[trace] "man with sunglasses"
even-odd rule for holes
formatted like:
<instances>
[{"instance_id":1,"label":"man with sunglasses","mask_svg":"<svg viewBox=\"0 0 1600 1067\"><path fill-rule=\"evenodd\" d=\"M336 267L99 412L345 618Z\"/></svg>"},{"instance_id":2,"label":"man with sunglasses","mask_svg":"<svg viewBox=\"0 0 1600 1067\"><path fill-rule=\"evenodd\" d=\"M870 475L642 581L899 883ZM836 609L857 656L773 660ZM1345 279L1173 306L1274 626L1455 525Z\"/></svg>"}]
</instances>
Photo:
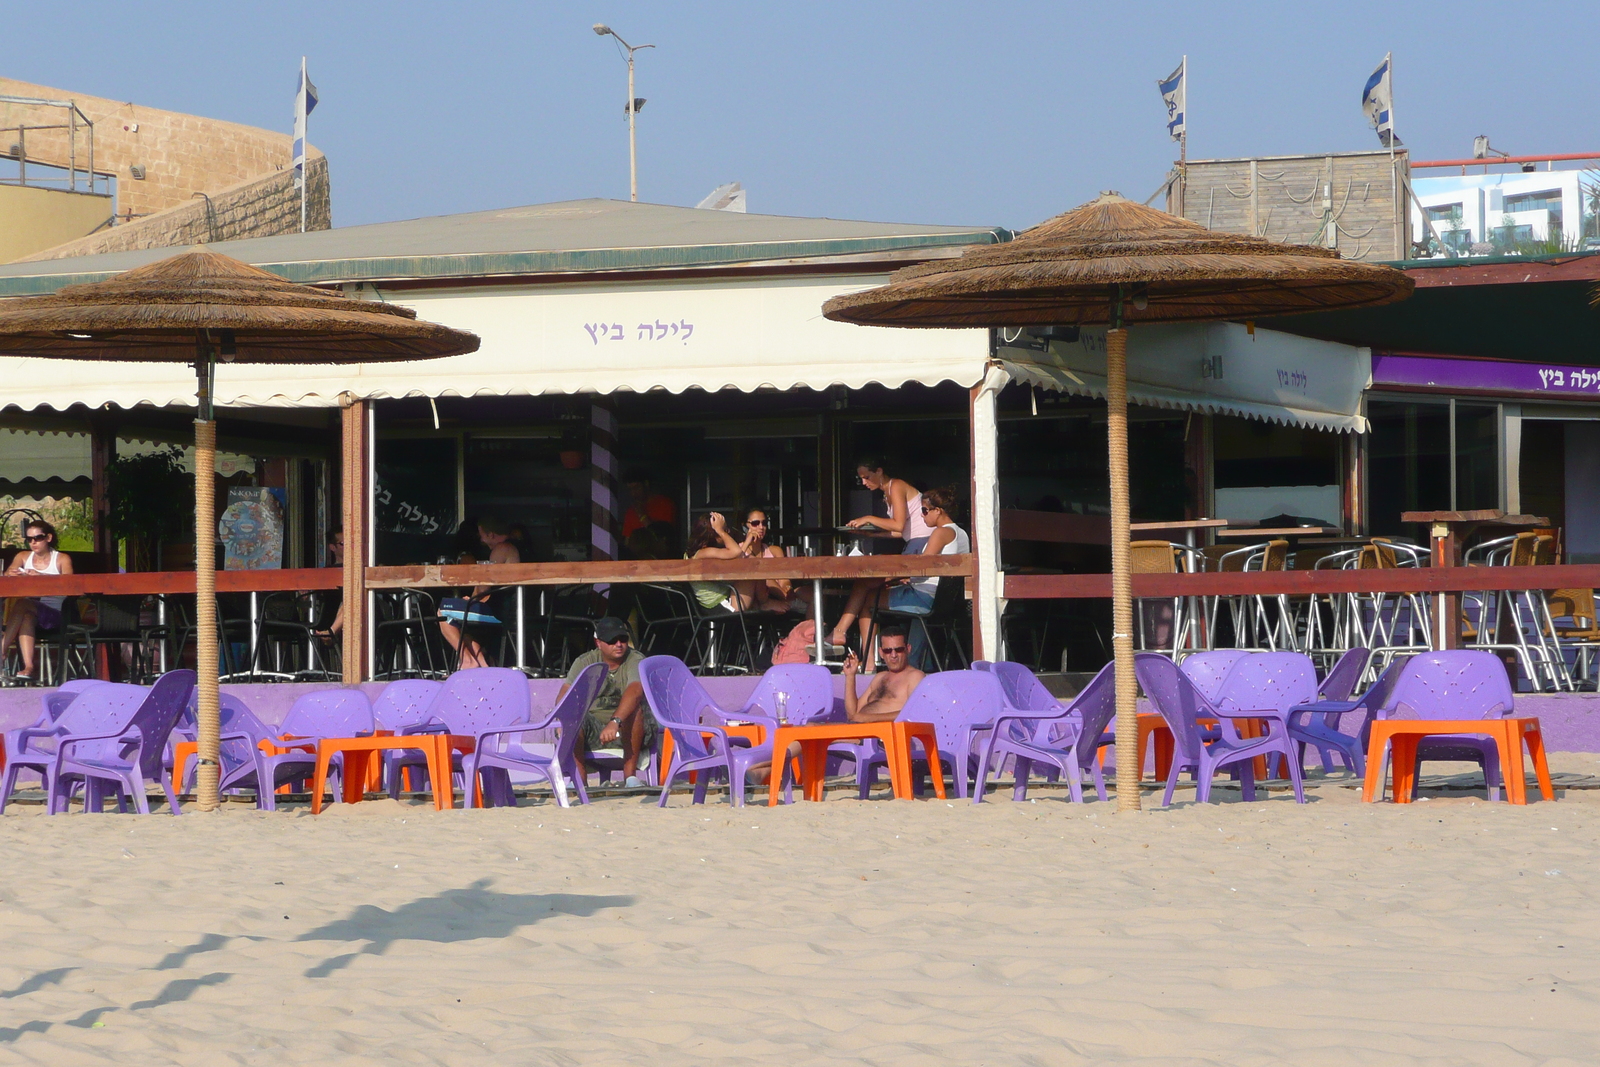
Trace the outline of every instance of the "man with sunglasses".
<instances>
[{"instance_id":1,"label":"man with sunglasses","mask_svg":"<svg viewBox=\"0 0 1600 1067\"><path fill-rule=\"evenodd\" d=\"M581 772L587 773L587 758L593 750L620 745L623 751L623 771L626 787L638 787L644 785L637 775L640 753L654 741L659 728L645 701L638 666L645 657L632 647L628 626L620 619L608 616L595 622L595 650L578 657L572 664L558 699L562 698L584 669L597 663L603 663L608 674L588 709L583 722L581 743L575 753Z\"/></svg>"},{"instance_id":2,"label":"man with sunglasses","mask_svg":"<svg viewBox=\"0 0 1600 1067\"><path fill-rule=\"evenodd\" d=\"M885 670L874 673L865 694L856 697L856 677L860 664L852 650L843 664L844 700L847 719L851 722L875 722L895 719L925 675L909 663L909 636L905 627L892 624L883 627L879 635L878 650L885 664Z\"/></svg>"}]
</instances>

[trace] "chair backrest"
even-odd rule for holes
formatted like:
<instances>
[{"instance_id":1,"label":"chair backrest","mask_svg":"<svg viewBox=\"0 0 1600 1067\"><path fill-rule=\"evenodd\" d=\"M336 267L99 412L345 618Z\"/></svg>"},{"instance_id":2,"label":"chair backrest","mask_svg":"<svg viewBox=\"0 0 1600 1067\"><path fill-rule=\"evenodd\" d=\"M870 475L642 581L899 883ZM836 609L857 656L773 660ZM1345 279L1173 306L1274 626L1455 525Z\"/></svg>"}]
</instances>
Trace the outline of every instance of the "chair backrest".
<instances>
[{"instance_id":1,"label":"chair backrest","mask_svg":"<svg viewBox=\"0 0 1600 1067\"><path fill-rule=\"evenodd\" d=\"M1380 539L1375 539L1361 549L1360 556L1359 569L1393 569L1397 567L1397 558L1393 547Z\"/></svg>"},{"instance_id":2,"label":"chair backrest","mask_svg":"<svg viewBox=\"0 0 1600 1067\"><path fill-rule=\"evenodd\" d=\"M1060 711L1064 714L1067 709L1038 679L1032 670L1023 664L1007 661L990 661L980 660L973 663L972 669L993 674L1000 683L1006 704L1011 708L1034 711Z\"/></svg>"},{"instance_id":3,"label":"chair backrest","mask_svg":"<svg viewBox=\"0 0 1600 1067\"><path fill-rule=\"evenodd\" d=\"M1080 721L1080 745L1077 752L1080 765L1086 770L1097 756L1099 739L1116 713L1115 662L1106 664L1074 698L1068 708L1068 714L1076 714Z\"/></svg>"},{"instance_id":4,"label":"chair backrest","mask_svg":"<svg viewBox=\"0 0 1600 1067\"><path fill-rule=\"evenodd\" d=\"M129 730L138 730L140 735L139 762L141 773L145 778L159 780L162 772L166 743L196 686L197 674L190 670L171 670L156 679L129 725Z\"/></svg>"},{"instance_id":5,"label":"chair backrest","mask_svg":"<svg viewBox=\"0 0 1600 1067\"><path fill-rule=\"evenodd\" d=\"M338 738L370 735L375 729L372 706L364 692L353 687L307 692L296 700L280 725L278 734L309 738Z\"/></svg>"},{"instance_id":6,"label":"chair backrest","mask_svg":"<svg viewBox=\"0 0 1600 1067\"><path fill-rule=\"evenodd\" d=\"M1454 650L1421 653L1411 658L1404 666L1385 707L1393 718L1465 720L1509 716L1514 712L1514 697L1504 664L1490 652L1478 650Z\"/></svg>"},{"instance_id":7,"label":"chair backrest","mask_svg":"<svg viewBox=\"0 0 1600 1067\"><path fill-rule=\"evenodd\" d=\"M145 702L149 691L141 686L109 682L83 690L63 712L56 724L67 737L119 734L126 729ZM79 759L118 758L123 747L116 739L73 746L72 754Z\"/></svg>"},{"instance_id":8,"label":"chair backrest","mask_svg":"<svg viewBox=\"0 0 1600 1067\"><path fill-rule=\"evenodd\" d=\"M773 666L764 674L744 706L746 712L758 709L763 716L776 718L776 692L786 693L785 705L788 722L794 724L826 720L834 714L833 675L827 668L816 664L779 664Z\"/></svg>"},{"instance_id":9,"label":"chair backrest","mask_svg":"<svg viewBox=\"0 0 1600 1067\"><path fill-rule=\"evenodd\" d=\"M965 577L945 575L938 578L933 601L927 618L931 621L946 622L956 617L961 606L965 604Z\"/></svg>"},{"instance_id":10,"label":"chair backrest","mask_svg":"<svg viewBox=\"0 0 1600 1067\"><path fill-rule=\"evenodd\" d=\"M925 675L896 718L902 721L928 723L934 726L939 747L946 757L966 751L972 727L992 724L1004 710L1005 696L999 680L991 673L974 670L952 670Z\"/></svg>"},{"instance_id":11,"label":"chair backrest","mask_svg":"<svg viewBox=\"0 0 1600 1067\"><path fill-rule=\"evenodd\" d=\"M373 703L374 721L379 728L397 730L426 721L428 709L443 686L443 682L431 679L404 679L388 682Z\"/></svg>"},{"instance_id":12,"label":"chair backrest","mask_svg":"<svg viewBox=\"0 0 1600 1067\"><path fill-rule=\"evenodd\" d=\"M1219 700L1226 677L1237 662L1250 654L1247 650L1227 649L1197 652L1184 658L1180 669L1200 690L1212 702Z\"/></svg>"},{"instance_id":13,"label":"chair backrest","mask_svg":"<svg viewBox=\"0 0 1600 1067\"><path fill-rule=\"evenodd\" d=\"M1132 573L1157 573L1168 574L1177 572L1176 555L1172 545L1168 541L1156 540L1144 540L1130 542L1129 562Z\"/></svg>"},{"instance_id":14,"label":"chair backrest","mask_svg":"<svg viewBox=\"0 0 1600 1067\"><path fill-rule=\"evenodd\" d=\"M527 676L513 668L480 667L459 670L446 679L427 708L423 720L443 724L451 734L474 736L483 730L528 721L531 714L531 696Z\"/></svg>"},{"instance_id":15,"label":"chair backrest","mask_svg":"<svg viewBox=\"0 0 1600 1067\"><path fill-rule=\"evenodd\" d=\"M273 731L254 714L243 700L231 694L222 693L219 700L219 716L222 735L242 733L248 735L246 740L222 740L219 748L223 779L227 779L243 766L253 766L259 741L273 738Z\"/></svg>"},{"instance_id":16,"label":"chair backrest","mask_svg":"<svg viewBox=\"0 0 1600 1067\"><path fill-rule=\"evenodd\" d=\"M42 692L40 696L41 706L41 716L34 724L38 727L47 727L58 719L65 710L81 693L90 688L105 683L98 679L76 679L63 682L58 688Z\"/></svg>"},{"instance_id":17,"label":"chair backrest","mask_svg":"<svg viewBox=\"0 0 1600 1067\"><path fill-rule=\"evenodd\" d=\"M1297 705L1316 700L1318 689L1315 667L1310 658L1302 653L1283 651L1269 651L1249 654L1237 662L1224 680L1217 705L1232 710L1273 709L1284 712Z\"/></svg>"},{"instance_id":18,"label":"chair backrest","mask_svg":"<svg viewBox=\"0 0 1600 1067\"><path fill-rule=\"evenodd\" d=\"M706 757L710 752L700 728L704 711L718 707L683 661L676 657L663 655L648 657L641 662L639 671L646 701L657 722L672 733L676 749L686 759Z\"/></svg>"},{"instance_id":19,"label":"chair backrest","mask_svg":"<svg viewBox=\"0 0 1600 1067\"><path fill-rule=\"evenodd\" d=\"M1136 653L1134 662L1136 677L1155 710L1165 719L1173 735L1175 748L1186 762L1198 760L1203 744L1197 718L1214 717L1214 711L1204 695L1183 671L1167 657L1153 653Z\"/></svg>"},{"instance_id":20,"label":"chair backrest","mask_svg":"<svg viewBox=\"0 0 1600 1067\"><path fill-rule=\"evenodd\" d=\"M1348 700L1365 672L1370 656L1370 650L1362 647L1354 647L1345 652L1329 671L1319 687L1317 694L1317 700L1343 701Z\"/></svg>"},{"instance_id":21,"label":"chair backrest","mask_svg":"<svg viewBox=\"0 0 1600 1067\"><path fill-rule=\"evenodd\" d=\"M1563 630L1568 633L1593 631L1597 628L1594 589L1564 588L1547 593L1547 601L1552 619L1571 618L1575 626Z\"/></svg>"},{"instance_id":22,"label":"chair backrest","mask_svg":"<svg viewBox=\"0 0 1600 1067\"><path fill-rule=\"evenodd\" d=\"M578 741L582 735L582 723L587 711L606 679L607 669L603 663L595 663L583 670L542 724L542 728L559 727L559 733L555 748L556 765L569 777L576 777L575 752Z\"/></svg>"},{"instance_id":23,"label":"chair backrest","mask_svg":"<svg viewBox=\"0 0 1600 1067\"><path fill-rule=\"evenodd\" d=\"M1286 569L1288 553L1288 541L1279 539L1267 542L1260 565L1260 571L1282 571Z\"/></svg>"}]
</instances>

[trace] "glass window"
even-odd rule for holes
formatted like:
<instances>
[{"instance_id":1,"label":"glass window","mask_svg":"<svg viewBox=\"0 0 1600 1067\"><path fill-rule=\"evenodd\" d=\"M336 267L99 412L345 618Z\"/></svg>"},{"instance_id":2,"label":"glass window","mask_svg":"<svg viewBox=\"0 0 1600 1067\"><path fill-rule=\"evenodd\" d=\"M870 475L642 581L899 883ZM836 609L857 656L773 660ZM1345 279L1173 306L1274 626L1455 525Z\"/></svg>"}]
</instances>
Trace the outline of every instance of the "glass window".
<instances>
[{"instance_id":1,"label":"glass window","mask_svg":"<svg viewBox=\"0 0 1600 1067\"><path fill-rule=\"evenodd\" d=\"M1456 420L1456 481L1454 510L1495 509L1500 503L1498 409L1496 405L1458 401L1455 406Z\"/></svg>"},{"instance_id":2,"label":"glass window","mask_svg":"<svg viewBox=\"0 0 1600 1067\"><path fill-rule=\"evenodd\" d=\"M1450 510L1450 409L1447 402L1420 403L1371 400L1368 404L1368 417L1371 427L1367 456L1368 530L1375 536L1420 536L1414 525L1401 523L1400 514L1413 510Z\"/></svg>"}]
</instances>

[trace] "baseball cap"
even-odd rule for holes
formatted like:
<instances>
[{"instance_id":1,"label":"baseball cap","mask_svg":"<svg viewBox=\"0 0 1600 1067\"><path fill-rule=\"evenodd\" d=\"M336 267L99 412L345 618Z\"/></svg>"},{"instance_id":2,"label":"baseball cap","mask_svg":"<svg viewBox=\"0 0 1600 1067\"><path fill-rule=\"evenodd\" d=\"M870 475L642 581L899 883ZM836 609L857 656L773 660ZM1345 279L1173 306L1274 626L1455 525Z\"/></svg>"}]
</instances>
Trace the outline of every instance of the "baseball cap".
<instances>
[{"instance_id":1,"label":"baseball cap","mask_svg":"<svg viewBox=\"0 0 1600 1067\"><path fill-rule=\"evenodd\" d=\"M625 622L615 617L607 616L596 621L594 625L595 636L597 640L609 643L624 637L631 637L629 629Z\"/></svg>"}]
</instances>

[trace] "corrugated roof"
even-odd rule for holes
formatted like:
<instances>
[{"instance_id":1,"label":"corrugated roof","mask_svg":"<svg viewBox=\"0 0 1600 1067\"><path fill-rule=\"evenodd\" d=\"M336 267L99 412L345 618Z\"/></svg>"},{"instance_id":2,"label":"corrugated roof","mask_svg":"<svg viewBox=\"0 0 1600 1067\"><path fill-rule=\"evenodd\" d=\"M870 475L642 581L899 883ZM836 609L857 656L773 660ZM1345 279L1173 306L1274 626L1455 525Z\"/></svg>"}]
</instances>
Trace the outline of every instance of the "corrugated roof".
<instances>
[{"instance_id":1,"label":"corrugated roof","mask_svg":"<svg viewBox=\"0 0 1600 1067\"><path fill-rule=\"evenodd\" d=\"M849 258L1005 241L1010 233L998 228L916 225L750 214L600 199L587 199L218 243L209 247L296 281L314 283L443 279L698 268L823 257L836 264ZM180 249L166 248L0 265L0 296L48 292L74 282L97 280L174 254Z\"/></svg>"}]
</instances>

